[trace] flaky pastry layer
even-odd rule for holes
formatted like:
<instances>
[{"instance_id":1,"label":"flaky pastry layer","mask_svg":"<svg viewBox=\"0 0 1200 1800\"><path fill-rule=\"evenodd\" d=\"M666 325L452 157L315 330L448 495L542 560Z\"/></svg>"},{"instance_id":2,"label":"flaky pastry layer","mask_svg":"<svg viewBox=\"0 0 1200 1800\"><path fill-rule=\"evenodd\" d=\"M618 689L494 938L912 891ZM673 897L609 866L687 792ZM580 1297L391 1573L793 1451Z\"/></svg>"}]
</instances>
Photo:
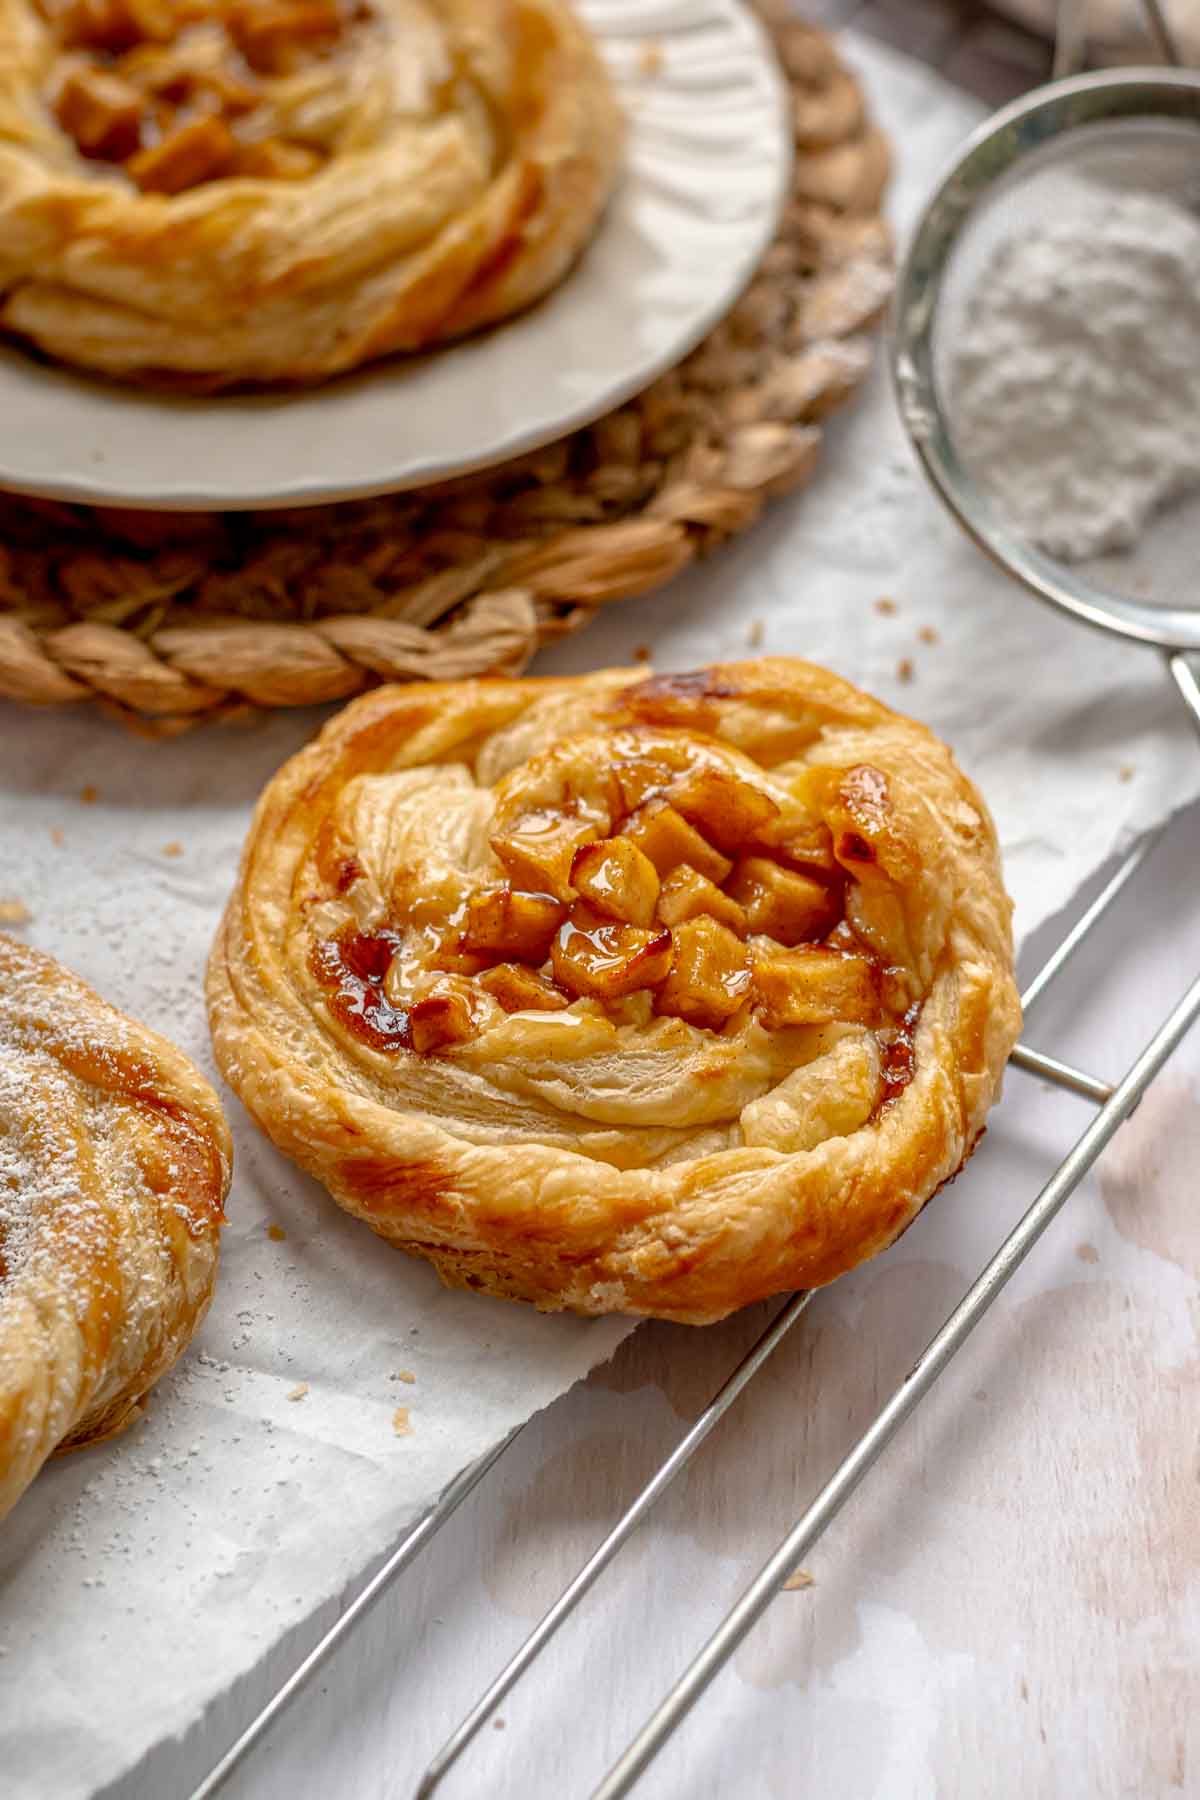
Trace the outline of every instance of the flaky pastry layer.
<instances>
[{"instance_id":1,"label":"flaky pastry layer","mask_svg":"<svg viewBox=\"0 0 1200 1800\"><path fill-rule=\"evenodd\" d=\"M575 679L483 681L385 688L349 706L274 778L261 798L208 973L209 1011L222 1073L272 1139L384 1238L433 1261L446 1281L554 1309L648 1314L701 1323L775 1291L823 1284L892 1241L976 1144L1019 1025L1009 921L993 826L981 799L933 734L822 670L792 659L767 659L654 679L623 669Z\"/></svg>"},{"instance_id":2,"label":"flaky pastry layer","mask_svg":"<svg viewBox=\"0 0 1200 1800\"><path fill-rule=\"evenodd\" d=\"M82 0L0 0L0 325L54 357L120 378L178 377L199 385L320 380L393 352L426 348L517 312L558 282L590 237L616 178L622 131L609 80L592 42L563 0Z\"/></svg>"},{"instance_id":3,"label":"flaky pastry layer","mask_svg":"<svg viewBox=\"0 0 1200 1800\"><path fill-rule=\"evenodd\" d=\"M186 1057L164 1039L110 1007L91 988L47 956L0 934L0 1517L5 1515L53 1452L101 1440L122 1430L136 1414L143 1396L182 1352L207 1310L218 1263L218 1239L231 1165L230 1136L216 1096Z\"/></svg>"}]
</instances>

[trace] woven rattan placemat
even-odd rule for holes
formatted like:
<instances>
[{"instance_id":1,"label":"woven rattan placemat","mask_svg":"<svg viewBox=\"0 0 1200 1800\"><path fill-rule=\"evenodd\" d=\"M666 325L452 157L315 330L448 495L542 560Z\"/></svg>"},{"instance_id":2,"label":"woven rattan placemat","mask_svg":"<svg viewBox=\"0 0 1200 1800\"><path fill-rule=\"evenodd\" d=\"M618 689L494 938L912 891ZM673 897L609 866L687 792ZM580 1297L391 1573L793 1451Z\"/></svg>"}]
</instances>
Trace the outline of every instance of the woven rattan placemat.
<instances>
[{"instance_id":1,"label":"woven rattan placemat","mask_svg":"<svg viewBox=\"0 0 1200 1800\"><path fill-rule=\"evenodd\" d=\"M540 646L582 626L601 605L650 591L754 521L768 497L804 484L819 457L822 420L852 395L870 366L869 332L891 292L892 244L879 210L888 170L887 142L867 119L861 90L825 34L797 22L780 0L758 0L792 89L796 152L792 190L779 233L743 299L695 352L634 401L556 444L481 475L381 499L283 512L232 514L125 513L0 496L0 695L41 706L95 698L131 725L156 737L251 707L281 707L341 699L381 680L519 672Z\"/></svg>"}]
</instances>

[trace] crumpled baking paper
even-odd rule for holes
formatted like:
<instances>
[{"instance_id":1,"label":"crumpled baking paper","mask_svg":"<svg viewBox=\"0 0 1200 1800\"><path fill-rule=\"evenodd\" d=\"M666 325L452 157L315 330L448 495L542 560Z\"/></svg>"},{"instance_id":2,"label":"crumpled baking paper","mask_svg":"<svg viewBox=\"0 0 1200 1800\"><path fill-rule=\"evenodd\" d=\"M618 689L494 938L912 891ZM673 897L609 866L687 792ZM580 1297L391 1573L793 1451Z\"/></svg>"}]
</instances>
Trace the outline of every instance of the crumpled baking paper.
<instances>
[{"instance_id":1,"label":"crumpled baking paper","mask_svg":"<svg viewBox=\"0 0 1200 1800\"><path fill-rule=\"evenodd\" d=\"M238 1154L217 1299L190 1356L156 1391L144 1420L119 1441L51 1464L0 1529L0 1789L8 1800L53 1800L136 1785L136 1766L153 1747L184 1731L285 1633L349 1586L462 1468L614 1350L629 1323L568 1320L442 1289L429 1268L388 1249L278 1156L228 1098ZM926 491L901 435L881 368L851 414L831 427L824 466L810 490L776 506L756 530L655 599L613 608L586 633L541 659L547 673L631 661L643 644L671 669L762 650L808 655L927 720L950 741L995 808L1022 936L1053 914L1128 835L1159 820L1200 791L1200 758L1155 655L1108 641L1039 607L972 552ZM271 773L316 727L320 714L275 716L253 730L213 729L153 747L124 735L95 712L39 714L0 711L0 899L21 899L33 915L23 934L93 981L108 998L171 1036L212 1074L202 1003L202 968L256 795ZM898 151L893 212L903 225L979 109L918 66L857 38L850 45Z\"/></svg>"}]
</instances>

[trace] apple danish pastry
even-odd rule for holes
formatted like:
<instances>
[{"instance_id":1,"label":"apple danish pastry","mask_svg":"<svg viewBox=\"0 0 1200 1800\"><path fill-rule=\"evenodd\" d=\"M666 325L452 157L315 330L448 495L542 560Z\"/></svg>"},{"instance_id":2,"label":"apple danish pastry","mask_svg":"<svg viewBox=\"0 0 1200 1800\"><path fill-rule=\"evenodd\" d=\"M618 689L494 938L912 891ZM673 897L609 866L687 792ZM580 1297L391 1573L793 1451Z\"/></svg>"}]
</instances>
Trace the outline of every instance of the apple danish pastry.
<instances>
[{"instance_id":1,"label":"apple danish pastry","mask_svg":"<svg viewBox=\"0 0 1200 1800\"><path fill-rule=\"evenodd\" d=\"M52 1453L115 1435L130 1422L147 1390L175 1363L207 1309L218 1262L218 1238L232 1161L228 1129L215 1094L180 1050L121 1014L48 956L0 935L0 1518L7 1512Z\"/></svg>"},{"instance_id":2,"label":"apple danish pastry","mask_svg":"<svg viewBox=\"0 0 1200 1800\"><path fill-rule=\"evenodd\" d=\"M117 377L179 376L206 385L322 379L393 351L421 349L517 312L558 282L591 235L617 175L621 132L610 82L590 38L563 0L0 0L0 324L54 357Z\"/></svg>"},{"instance_id":3,"label":"apple danish pastry","mask_svg":"<svg viewBox=\"0 0 1200 1800\"><path fill-rule=\"evenodd\" d=\"M889 1244L968 1156L982 1129L1019 1026L1009 921L993 826L982 801L933 734L822 670L792 659L767 659L648 679L626 669L566 680L493 680L385 688L351 705L277 775L261 799L209 970L210 1021L220 1068L269 1136L381 1236L432 1261L446 1281L556 1309L647 1314L700 1323L779 1290L822 1284Z\"/></svg>"}]
</instances>

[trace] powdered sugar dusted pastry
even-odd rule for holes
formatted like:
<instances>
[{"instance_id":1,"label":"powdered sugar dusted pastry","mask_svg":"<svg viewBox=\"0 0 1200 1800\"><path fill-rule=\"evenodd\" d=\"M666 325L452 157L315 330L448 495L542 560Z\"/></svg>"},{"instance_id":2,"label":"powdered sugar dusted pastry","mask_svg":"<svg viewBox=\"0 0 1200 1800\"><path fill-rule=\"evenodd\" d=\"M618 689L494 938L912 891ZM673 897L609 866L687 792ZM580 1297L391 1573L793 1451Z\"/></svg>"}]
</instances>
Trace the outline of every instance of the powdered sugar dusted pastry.
<instances>
[{"instance_id":1,"label":"powdered sugar dusted pastry","mask_svg":"<svg viewBox=\"0 0 1200 1800\"><path fill-rule=\"evenodd\" d=\"M1011 968L1010 913L987 809L933 735L824 671L796 660L768 659L652 679L622 669L576 679L469 682L385 688L351 705L277 775L261 799L209 970L210 1020L221 1070L272 1139L382 1236L433 1261L447 1282L587 1314L622 1310L702 1323L778 1290L822 1284L887 1245L963 1162L980 1134L1020 1021Z\"/></svg>"},{"instance_id":2,"label":"powdered sugar dusted pastry","mask_svg":"<svg viewBox=\"0 0 1200 1800\"><path fill-rule=\"evenodd\" d=\"M156 1034L123 1016L49 957L0 935L0 1518L9 1510L51 1453L115 1435L136 1415L140 1400L183 1350L207 1309L218 1261L218 1235L230 1172L230 1137L216 1096L183 1054Z\"/></svg>"},{"instance_id":3,"label":"powdered sugar dusted pastry","mask_svg":"<svg viewBox=\"0 0 1200 1800\"><path fill-rule=\"evenodd\" d=\"M175 374L207 383L320 379L390 352L422 348L512 314L556 284L590 236L616 177L621 131L610 84L594 46L563 0L0 0L0 324L56 357L117 376Z\"/></svg>"}]
</instances>

